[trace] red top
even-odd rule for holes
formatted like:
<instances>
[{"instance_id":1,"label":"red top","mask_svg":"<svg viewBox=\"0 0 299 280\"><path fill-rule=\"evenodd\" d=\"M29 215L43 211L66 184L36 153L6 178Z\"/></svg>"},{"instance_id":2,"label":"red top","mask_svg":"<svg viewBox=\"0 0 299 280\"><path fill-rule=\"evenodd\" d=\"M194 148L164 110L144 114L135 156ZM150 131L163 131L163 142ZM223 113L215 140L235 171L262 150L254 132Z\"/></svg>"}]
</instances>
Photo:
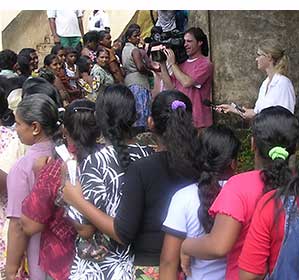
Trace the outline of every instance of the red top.
<instances>
[{"instance_id":1,"label":"red top","mask_svg":"<svg viewBox=\"0 0 299 280\"><path fill-rule=\"evenodd\" d=\"M257 202L261 197L264 184L260 176L260 171L251 171L236 175L230 178L224 186L209 210L210 214L214 216L217 214L223 214L231 217L241 223L242 227L238 238L236 242L227 257L227 261L226 280L238 280L239 278L238 259L241 252L242 248Z\"/></svg>"},{"instance_id":2,"label":"red top","mask_svg":"<svg viewBox=\"0 0 299 280\"><path fill-rule=\"evenodd\" d=\"M212 125L212 113L211 108L204 105L201 103L206 99L211 100L211 91L213 72L213 65L207 57L201 57L192 60L188 60L183 63L179 65L181 71L190 76L195 83L194 85L187 88L182 86L182 85L172 74L172 80L176 89L182 92L187 95L190 99L192 103L193 107L193 117L194 125L199 128L202 127L207 127Z\"/></svg>"},{"instance_id":3,"label":"red top","mask_svg":"<svg viewBox=\"0 0 299 280\"><path fill-rule=\"evenodd\" d=\"M42 169L36 183L31 192L25 199L23 202L22 209L23 214L35 221L41 224L45 224L46 227L41 236L40 251L40 265L45 272L55 279L63 280L68 278L75 251L74 244L76 232L68 219L64 217L64 209L55 205L55 200L57 196L57 192L61 184L61 171L62 161L58 160L53 160Z\"/></svg>"},{"instance_id":4,"label":"red top","mask_svg":"<svg viewBox=\"0 0 299 280\"><path fill-rule=\"evenodd\" d=\"M274 199L268 200L273 195L275 191L271 191L263 196L258 203L242 250L239 260L239 267L244 270L256 274L264 274L269 271L272 274L278 256L284 236L285 212L282 210L275 220L275 210L282 206L281 200L278 201L278 205L276 207Z\"/></svg>"}]
</instances>

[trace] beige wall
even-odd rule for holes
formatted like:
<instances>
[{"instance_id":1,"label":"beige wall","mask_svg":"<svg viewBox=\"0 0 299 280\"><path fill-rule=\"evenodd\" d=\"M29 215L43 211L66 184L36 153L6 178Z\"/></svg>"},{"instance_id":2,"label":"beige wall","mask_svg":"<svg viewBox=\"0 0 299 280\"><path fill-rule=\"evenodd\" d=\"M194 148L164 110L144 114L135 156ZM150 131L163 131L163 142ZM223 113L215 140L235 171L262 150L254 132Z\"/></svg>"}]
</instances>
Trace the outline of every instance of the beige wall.
<instances>
[{"instance_id":1,"label":"beige wall","mask_svg":"<svg viewBox=\"0 0 299 280\"><path fill-rule=\"evenodd\" d=\"M0 35L0 50L2 50L2 32L7 26L17 15L20 11L21 10L0 10L0 30L1 34Z\"/></svg>"}]
</instances>

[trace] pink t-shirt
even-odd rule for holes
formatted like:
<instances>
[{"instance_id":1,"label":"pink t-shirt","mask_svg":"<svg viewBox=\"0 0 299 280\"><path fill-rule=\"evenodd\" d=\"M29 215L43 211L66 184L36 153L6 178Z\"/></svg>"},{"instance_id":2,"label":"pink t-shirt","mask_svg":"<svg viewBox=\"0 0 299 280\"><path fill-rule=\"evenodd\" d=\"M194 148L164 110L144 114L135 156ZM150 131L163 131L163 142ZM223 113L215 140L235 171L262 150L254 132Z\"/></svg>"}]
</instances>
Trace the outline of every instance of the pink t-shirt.
<instances>
[{"instance_id":1,"label":"pink t-shirt","mask_svg":"<svg viewBox=\"0 0 299 280\"><path fill-rule=\"evenodd\" d=\"M8 218L14 217L15 218L20 218L21 214L22 202L25 198L31 191L35 182L35 175L33 171L33 166L36 160L41 157L48 156L52 155L53 144L49 141L45 141L47 142L38 143L31 146L27 151L25 155L17 161L8 174L7 178L8 200L7 209L6 214ZM30 238L29 243L27 249L29 269L31 279L44 279L45 275L38 265L39 261L40 237L40 233L34 235Z\"/></svg>"},{"instance_id":2,"label":"pink t-shirt","mask_svg":"<svg viewBox=\"0 0 299 280\"><path fill-rule=\"evenodd\" d=\"M211 108L203 105L202 102L206 99L211 100L211 89L213 73L213 65L207 57L200 57L195 59L189 60L189 59L183 63L179 66L182 72L183 72L192 78L195 83L194 85L187 88L182 85L173 75L172 80L176 89L182 92L187 95L190 99L192 103L193 107L193 117L194 125L199 128L202 127L209 127L212 123L212 113Z\"/></svg>"},{"instance_id":3,"label":"pink t-shirt","mask_svg":"<svg viewBox=\"0 0 299 280\"><path fill-rule=\"evenodd\" d=\"M252 217L258 201L262 195L264 184L260 176L260 171L253 171L242 173L231 177L221 190L221 191L212 205L209 211L211 215L222 214L230 216L242 224L241 232L238 239L230 252L227 256L227 261L226 280L239 280L238 259L247 234Z\"/></svg>"}]
</instances>

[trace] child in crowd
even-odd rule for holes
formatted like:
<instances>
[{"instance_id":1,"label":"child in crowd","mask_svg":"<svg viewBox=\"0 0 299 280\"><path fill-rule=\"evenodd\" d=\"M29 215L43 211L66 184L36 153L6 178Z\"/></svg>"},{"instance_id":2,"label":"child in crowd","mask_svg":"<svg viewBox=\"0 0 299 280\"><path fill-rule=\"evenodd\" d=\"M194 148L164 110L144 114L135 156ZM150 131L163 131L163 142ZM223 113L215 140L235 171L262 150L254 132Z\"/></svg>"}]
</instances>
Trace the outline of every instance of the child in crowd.
<instances>
[{"instance_id":1,"label":"child in crowd","mask_svg":"<svg viewBox=\"0 0 299 280\"><path fill-rule=\"evenodd\" d=\"M97 53L97 62L93 67L91 71L91 75L95 78L100 81L101 85L107 86L112 84L114 83L114 79L112 75L109 71L109 52L105 49L101 47L99 47Z\"/></svg>"},{"instance_id":2,"label":"child in crowd","mask_svg":"<svg viewBox=\"0 0 299 280\"><path fill-rule=\"evenodd\" d=\"M55 77L54 85L57 89L63 101L64 105L66 105L69 103L70 99L69 95L64 86L62 82L58 76L61 66L58 59L57 55L49 54L44 59L44 67L51 70L54 73Z\"/></svg>"},{"instance_id":3,"label":"child in crowd","mask_svg":"<svg viewBox=\"0 0 299 280\"><path fill-rule=\"evenodd\" d=\"M66 57L65 62L65 68L64 66L65 72L66 74L69 79L69 83L70 87L74 89L77 88L77 81L79 77L78 71L76 63L77 57L77 50L69 47L65 49L65 53Z\"/></svg>"},{"instance_id":4,"label":"child in crowd","mask_svg":"<svg viewBox=\"0 0 299 280\"><path fill-rule=\"evenodd\" d=\"M115 215L94 206L83 197L79 185L75 188L67 184L64 189L64 199L70 203L101 231L120 243L126 245L131 244L132 250L135 255L134 262L134 275L127 273L127 278L118 279L159 279L159 264L164 234L161 229L172 195L179 189L196 181L200 171L200 146L198 142L196 129L192 126L192 106L189 98L179 91L164 91L157 96L152 105L152 113L149 119L149 125L152 131L157 135L159 143L158 152L130 164L127 171L120 204ZM88 184L88 180L81 181L83 192ZM124 103L121 112L126 108ZM108 257L103 260L108 263Z\"/></svg>"},{"instance_id":5,"label":"child in crowd","mask_svg":"<svg viewBox=\"0 0 299 280\"><path fill-rule=\"evenodd\" d=\"M146 156L153 151L148 147L135 144L132 138L131 128L136 118L134 97L130 90L126 87L121 85L113 85L106 88L102 95L98 96L96 104L96 116L98 124L106 141L106 146L87 158L82 167L82 172L80 176L80 181L82 185L84 199L93 207L101 209L110 216L115 217L120 202L121 194L123 193L124 175L130 165L134 161ZM78 232L81 237L76 244L76 255L71 272L70 279L124 279L132 279L132 257L130 253L130 247L126 245L122 245L105 235L102 235L100 231L91 231L89 223L94 224L81 210L72 208L69 213L70 217L82 225Z\"/></svg>"},{"instance_id":6,"label":"child in crowd","mask_svg":"<svg viewBox=\"0 0 299 280\"><path fill-rule=\"evenodd\" d=\"M215 216L215 221L210 233L198 238L188 238L183 242L182 249L183 253L196 258L209 260L210 259L221 258L227 255L227 261L226 280L235 280L239 279L238 259L242 249L256 205L262 194L289 184L292 177L292 171L288 166L288 158L295 153L298 136L299 127L298 122L294 115L286 109L280 106L275 106L262 110L255 118L253 124L253 133L252 148L255 153L255 170L239 174L231 177L221 190L209 211L211 215ZM282 147L289 153L285 160L273 160L271 154L277 150L277 147Z\"/></svg>"},{"instance_id":7,"label":"child in crowd","mask_svg":"<svg viewBox=\"0 0 299 280\"><path fill-rule=\"evenodd\" d=\"M23 202L22 209L23 214L21 218L23 230L29 237L41 231L40 262L41 267L53 280L67 280L69 276L71 266L75 253L75 240L76 232L69 220L65 217L64 212L63 204L59 203L61 199L62 161L61 159L52 159L40 172L37 181L32 191ZM97 127L94 113L95 109L94 103L84 99L74 101L68 105L64 114L64 134L66 138L68 148L76 158L80 166L85 158L95 150L96 143L96 139L99 133Z\"/></svg>"},{"instance_id":8,"label":"child in crowd","mask_svg":"<svg viewBox=\"0 0 299 280\"><path fill-rule=\"evenodd\" d=\"M96 57L97 59L96 53L98 45L99 39L99 33L96 31L90 31L83 35L83 44L84 46L81 52L81 56L88 56L93 64L97 63L96 62Z\"/></svg>"},{"instance_id":9,"label":"child in crowd","mask_svg":"<svg viewBox=\"0 0 299 280\"><path fill-rule=\"evenodd\" d=\"M180 190L173 196L166 219L163 224L163 229L166 233L164 238L163 247L160 259L160 280L170 280L178 278L178 270L180 262L180 250L183 240L187 237L198 237L210 232L214 219L209 215L208 210L220 191L225 182L233 175L236 167L237 156L240 145L240 141L237 139L232 130L223 126L211 126L203 131L200 141L202 149L203 166L198 183L190 185ZM191 265L191 276L186 279L207 280L222 280L225 276L226 263L225 259L221 259L212 261L192 260Z\"/></svg>"},{"instance_id":10,"label":"child in crowd","mask_svg":"<svg viewBox=\"0 0 299 280\"><path fill-rule=\"evenodd\" d=\"M33 169L36 160L41 157L52 155L53 147L53 138L56 134L59 127L59 118L57 106L51 98L43 94L37 94L26 97L19 103L16 113L16 127L17 133L22 143L31 146L26 152L25 156L18 160L11 169L7 177L8 202L7 209L7 216L9 220L7 254L6 271L8 279L14 279L19 269L26 247L30 274L30 279L45 279L45 275L39 265L39 254L40 234L33 235L29 241L20 226L21 207L22 202L27 195L31 192L36 179Z\"/></svg>"},{"instance_id":11,"label":"child in crowd","mask_svg":"<svg viewBox=\"0 0 299 280\"><path fill-rule=\"evenodd\" d=\"M93 66L91 61L89 57L87 56L81 56L77 61L77 66L79 71L79 75L78 86L81 91L82 96L84 96L90 100L94 102L95 102L100 88L100 81L93 77L92 77L90 73Z\"/></svg>"}]
</instances>

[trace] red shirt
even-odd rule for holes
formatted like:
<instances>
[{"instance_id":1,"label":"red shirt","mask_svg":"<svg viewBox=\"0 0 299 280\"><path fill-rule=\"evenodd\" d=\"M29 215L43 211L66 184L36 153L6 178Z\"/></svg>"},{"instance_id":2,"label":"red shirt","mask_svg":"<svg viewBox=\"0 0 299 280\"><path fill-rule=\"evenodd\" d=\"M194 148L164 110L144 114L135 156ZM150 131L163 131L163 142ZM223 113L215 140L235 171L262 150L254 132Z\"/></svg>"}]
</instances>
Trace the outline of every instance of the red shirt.
<instances>
[{"instance_id":1,"label":"red shirt","mask_svg":"<svg viewBox=\"0 0 299 280\"><path fill-rule=\"evenodd\" d=\"M276 191L271 191L263 196L258 203L245 241L239 260L239 267L244 270L256 274L264 274L269 271L271 274L276 263L284 236L285 212L282 210L275 220L275 209L278 209L283 206L280 199L277 206L274 199L268 200Z\"/></svg>"},{"instance_id":2,"label":"red shirt","mask_svg":"<svg viewBox=\"0 0 299 280\"><path fill-rule=\"evenodd\" d=\"M210 107L204 106L202 102L206 99L211 100L211 91L213 72L213 65L207 57L200 57L192 60L188 60L183 63L179 65L181 71L192 78L195 83L194 85L187 88L185 87L172 75L172 80L176 89L182 92L189 97L192 103L193 109L193 117L194 125L199 128L203 127L207 127L212 125L212 112Z\"/></svg>"},{"instance_id":3,"label":"red shirt","mask_svg":"<svg viewBox=\"0 0 299 280\"><path fill-rule=\"evenodd\" d=\"M224 186L212 205L209 211L211 215L222 214L230 216L241 223L242 227L238 239L227 256L227 261L226 280L238 280L239 278L238 259L242 249L250 224L257 202L262 196L264 184L260 176L260 171L251 171L236 175L230 178Z\"/></svg>"},{"instance_id":4,"label":"red shirt","mask_svg":"<svg viewBox=\"0 0 299 280\"><path fill-rule=\"evenodd\" d=\"M74 243L76 232L69 220L64 217L64 209L55 205L55 200L57 196L57 192L61 184L61 172L62 160L53 160L42 169L36 183L31 192L24 200L22 206L22 211L24 215L37 222L46 225L46 227L41 236L40 250L39 254L40 258L40 265L45 272L49 274L52 278L61 280L68 279L69 274L75 251Z\"/></svg>"}]
</instances>

